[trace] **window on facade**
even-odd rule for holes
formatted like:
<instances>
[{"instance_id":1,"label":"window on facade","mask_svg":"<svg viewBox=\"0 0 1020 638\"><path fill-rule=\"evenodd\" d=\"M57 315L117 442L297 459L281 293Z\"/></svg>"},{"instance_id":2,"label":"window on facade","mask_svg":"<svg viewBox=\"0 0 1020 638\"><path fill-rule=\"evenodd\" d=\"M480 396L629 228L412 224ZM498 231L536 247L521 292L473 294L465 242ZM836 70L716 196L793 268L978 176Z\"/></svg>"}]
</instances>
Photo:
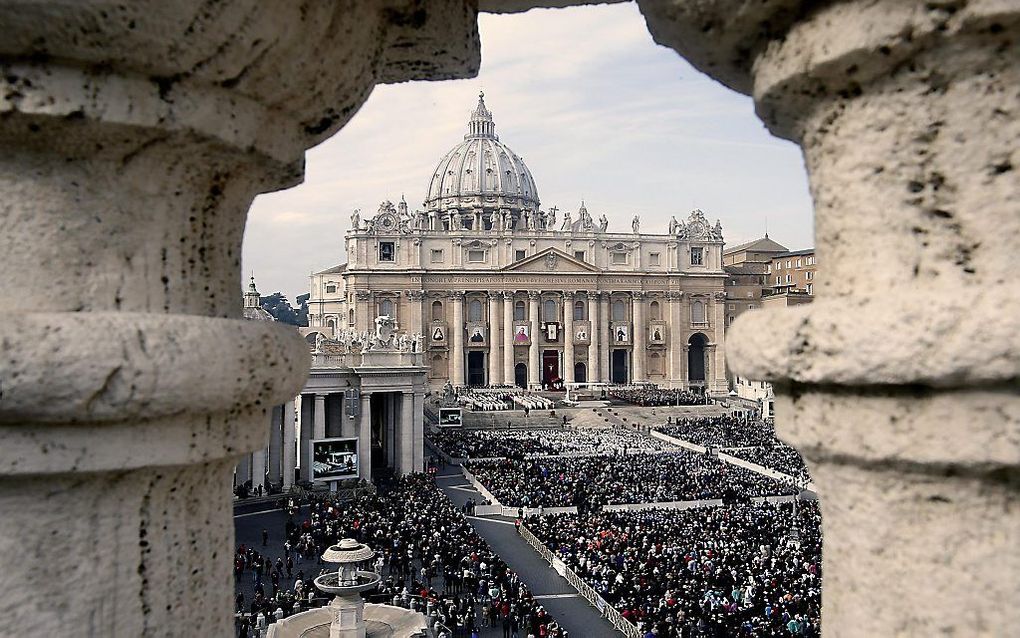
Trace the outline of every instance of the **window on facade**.
<instances>
[{"instance_id":1,"label":"window on facade","mask_svg":"<svg viewBox=\"0 0 1020 638\"><path fill-rule=\"evenodd\" d=\"M337 289L337 285L327 285L325 288L325 292L328 294L332 294L336 293Z\"/></svg>"},{"instance_id":2,"label":"window on facade","mask_svg":"<svg viewBox=\"0 0 1020 638\"><path fill-rule=\"evenodd\" d=\"M781 276L779 275L777 275L776 280L776 285L779 285L781 282Z\"/></svg>"},{"instance_id":3,"label":"window on facade","mask_svg":"<svg viewBox=\"0 0 1020 638\"><path fill-rule=\"evenodd\" d=\"M335 322L332 318L327 320L326 324L327 328L331 331L335 331Z\"/></svg>"},{"instance_id":4,"label":"window on facade","mask_svg":"<svg viewBox=\"0 0 1020 638\"><path fill-rule=\"evenodd\" d=\"M355 323L355 311L351 308L348 313L349 325L354 327Z\"/></svg>"},{"instance_id":5,"label":"window on facade","mask_svg":"<svg viewBox=\"0 0 1020 638\"><path fill-rule=\"evenodd\" d=\"M692 302L691 307L691 319L692 323L699 324L705 323L705 303L699 300L697 300Z\"/></svg>"},{"instance_id":6,"label":"window on facade","mask_svg":"<svg viewBox=\"0 0 1020 638\"><path fill-rule=\"evenodd\" d=\"M791 283L792 279L791 275L787 273L786 278L786 283Z\"/></svg>"},{"instance_id":7,"label":"window on facade","mask_svg":"<svg viewBox=\"0 0 1020 638\"><path fill-rule=\"evenodd\" d=\"M482 321L482 304L480 300L476 299L472 299L469 303L468 308L468 320L474 322L478 322Z\"/></svg>"},{"instance_id":8,"label":"window on facade","mask_svg":"<svg viewBox=\"0 0 1020 638\"><path fill-rule=\"evenodd\" d=\"M622 265L627 263L627 258L628 256L626 252L612 252L612 264Z\"/></svg>"},{"instance_id":9,"label":"window on facade","mask_svg":"<svg viewBox=\"0 0 1020 638\"><path fill-rule=\"evenodd\" d=\"M808 280L812 280L813 278L813 271L807 271L806 274L806 279Z\"/></svg>"},{"instance_id":10,"label":"window on facade","mask_svg":"<svg viewBox=\"0 0 1020 638\"><path fill-rule=\"evenodd\" d=\"M626 321L626 308L624 302L620 300L615 300L612 304L612 321Z\"/></svg>"},{"instance_id":11,"label":"window on facade","mask_svg":"<svg viewBox=\"0 0 1020 638\"><path fill-rule=\"evenodd\" d=\"M524 301L517 301L514 305L514 321L522 321L526 320L526 306Z\"/></svg>"},{"instance_id":12,"label":"window on facade","mask_svg":"<svg viewBox=\"0 0 1020 638\"><path fill-rule=\"evenodd\" d=\"M787 260L786 263L786 268L788 269L792 267L792 260Z\"/></svg>"},{"instance_id":13,"label":"window on facade","mask_svg":"<svg viewBox=\"0 0 1020 638\"><path fill-rule=\"evenodd\" d=\"M515 261L519 261L525 259L527 255L526 250L515 250Z\"/></svg>"},{"instance_id":14,"label":"window on facade","mask_svg":"<svg viewBox=\"0 0 1020 638\"><path fill-rule=\"evenodd\" d=\"M394 242L380 242L379 247L379 262L391 262L395 261L395 246Z\"/></svg>"},{"instance_id":15,"label":"window on facade","mask_svg":"<svg viewBox=\"0 0 1020 638\"><path fill-rule=\"evenodd\" d=\"M441 249L431 249L431 263L442 263L444 259L443 250Z\"/></svg>"},{"instance_id":16,"label":"window on facade","mask_svg":"<svg viewBox=\"0 0 1020 638\"><path fill-rule=\"evenodd\" d=\"M652 252L654 253L649 253L649 266L658 266L660 263L660 253L656 252Z\"/></svg>"},{"instance_id":17,"label":"window on facade","mask_svg":"<svg viewBox=\"0 0 1020 638\"><path fill-rule=\"evenodd\" d=\"M483 262L485 259L485 250L468 250L468 262Z\"/></svg>"},{"instance_id":18,"label":"window on facade","mask_svg":"<svg viewBox=\"0 0 1020 638\"><path fill-rule=\"evenodd\" d=\"M582 301L575 301L573 305L573 320L585 320L585 303Z\"/></svg>"},{"instance_id":19,"label":"window on facade","mask_svg":"<svg viewBox=\"0 0 1020 638\"><path fill-rule=\"evenodd\" d=\"M441 301L435 300L432 305L431 316L432 321L442 321L444 318L444 310L443 305Z\"/></svg>"},{"instance_id":20,"label":"window on facade","mask_svg":"<svg viewBox=\"0 0 1020 638\"><path fill-rule=\"evenodd\" d=\"M548 299L543 302L542 311L542 315L543 321L553 322L557 320L557 305L555 301L551 299Z\"/></svg>"},{"instance_id":21,"label":"window on facade","mask_svg":"<svg viewBox=\"0 0 1020 638\"><path fill-rule=\"evenodd\" d=\"M578 251L574 251L574 256L577 260L581 261L585 261L586 256L586 252L582 250Z\"/></svg>"},{"instance_id":22,"label":"window on facade","mask_svg":"<svg viewBox=\"0 0 1020 638\"><path fill-rule=\"evenodd\" d=\"M770 264L766 266L766 273L769 274L771 273L771 264Z\"/></svg>"},{"instance_id":23,"label":"window on facade","mask_svg":"<svg viewBox=\"0 0 1020 638\"><path fill-rule=\"evenodd\" d=\"M813 284L809 283L807 284L806 285L806 290L808 294L813 294Z\"/></svg>"},{"instance_id":24,"label":"window on facade","mask_svg":"<svg viewBox=\"0 0 1020 638\"><path fill-rule=\"evenodd\" d=\"M735 304L731 304L733 303L729 304L728 305L728 310L732 312L735 308Z\"/></svg>"},{"instance_id":25,"label":"window on facade","mask_svg":"<svg viewBox=\"0 0 1020 638\"><path fill-rule=\"evenodd\" d=\"M704 265L704 249L701 247L693 247L690 249L691 265Z\"/></svg>"},{"instance_id":26,"label":"window on facade","mask_svg":"<svg viewBox=\"0 0 1020 638\"><path fill-rule=\"evenodd\" d=\"M388 299L385 299L380 302L379 307L379 316L394 316L394 305L392 301Z\"/></svg>"},{"instance_id":27,"label":"window on facade","mask_svg":"<svg viewBox=\"0 0 1020 638\"><path fill-rule=\"evenodd\" d=\"M802 266L802 261L801 259L797 259L796 261L796 265L798 268Z\"/></svg>"},{"instance_id":28,"label":"window on facade","mask_svg":"<svg viewBox=\"0 0 1020 638\"><path fill-rule=\"evenodd\" d=\"M653 300L649 306L649 315L651 320L661 320L661 308L659 303L657 300Z\"/></svg>"}]
</instances>

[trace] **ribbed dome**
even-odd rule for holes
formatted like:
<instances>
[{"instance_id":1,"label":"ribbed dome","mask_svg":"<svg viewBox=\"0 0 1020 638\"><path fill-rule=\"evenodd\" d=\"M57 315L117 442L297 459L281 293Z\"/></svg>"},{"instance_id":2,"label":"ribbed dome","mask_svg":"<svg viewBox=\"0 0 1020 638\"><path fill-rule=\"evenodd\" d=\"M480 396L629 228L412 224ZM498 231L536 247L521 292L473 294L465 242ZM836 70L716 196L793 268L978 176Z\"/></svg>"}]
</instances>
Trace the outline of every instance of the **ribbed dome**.
<instances>
[{"instance_id":1,"label":"ribbed dome","mask_svg":"<svg viewBox=\"0 0 1020 638\"><path fill-rule=\"evenodd\" d=\"M463 141L448 152L440 161L432 176L425 205L428 210L458 209L464 211L474 208L490 209L505 208L518 212L525 209L538 210L540 204L536 185L530 171L521 158L495 136L491 112L485 107L484 94L480 93L478 105L471 115L468 132Z\"/></svg>"}]
</instances>

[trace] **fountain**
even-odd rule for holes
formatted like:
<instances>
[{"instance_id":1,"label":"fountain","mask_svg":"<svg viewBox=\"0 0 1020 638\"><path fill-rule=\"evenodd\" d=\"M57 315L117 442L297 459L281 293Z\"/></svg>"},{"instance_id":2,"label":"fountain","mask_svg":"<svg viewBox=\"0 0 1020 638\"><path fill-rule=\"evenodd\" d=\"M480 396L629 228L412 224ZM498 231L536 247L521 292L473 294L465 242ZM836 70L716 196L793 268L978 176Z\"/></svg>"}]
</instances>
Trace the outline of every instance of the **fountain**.
<instances>
[{"instance_id":1,"label":"fountain","mask_svg":"<svg viewBox=\"0 0 1020 638\"><path fill-rule=\"evenodd\" d=\"M320 575L314 579L315 586L322 591L336 596L329 606L332 618L329 631L329 638L365 638L367 633L364 611L365 605L360 593L375 588L381 582L381 576L375 572L358 570L359 566L374 557L375 551L353 539L342 539L339 544L330 546L323 554L322 559L327 563L340 565L337 572Z\"/></svg>"}]
</instances>

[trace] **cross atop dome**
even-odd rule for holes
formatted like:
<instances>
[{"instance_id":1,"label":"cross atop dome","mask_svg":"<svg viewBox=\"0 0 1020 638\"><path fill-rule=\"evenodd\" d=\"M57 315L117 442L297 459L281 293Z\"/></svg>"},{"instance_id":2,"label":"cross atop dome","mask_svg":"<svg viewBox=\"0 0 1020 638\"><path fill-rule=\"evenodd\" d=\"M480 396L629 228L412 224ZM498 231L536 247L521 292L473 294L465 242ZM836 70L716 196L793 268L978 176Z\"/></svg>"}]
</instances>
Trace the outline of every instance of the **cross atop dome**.
<instances>
[{"instance_id":1,"label":"cross atop dome","mask_svg":"<svg viewBox=\"0 0 1020 638\"><path fill-rule=\"evenodd\" d=\"M492 114L487 108L484 101L484 92L480 90L478 98L478 103L471 115L469 122L469 130L464 139L481 138L498 139L494 131L494 123L492 119Z\"/></svg>"}]
</instances>

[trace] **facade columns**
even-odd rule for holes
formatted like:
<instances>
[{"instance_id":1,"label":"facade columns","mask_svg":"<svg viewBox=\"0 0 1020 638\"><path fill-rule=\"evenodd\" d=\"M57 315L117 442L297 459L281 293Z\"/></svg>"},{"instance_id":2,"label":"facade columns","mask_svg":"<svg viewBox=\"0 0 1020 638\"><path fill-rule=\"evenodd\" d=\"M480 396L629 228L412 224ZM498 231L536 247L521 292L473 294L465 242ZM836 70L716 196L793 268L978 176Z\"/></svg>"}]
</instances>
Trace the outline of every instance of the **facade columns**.
<instances>
[{"instance_id":1,"label":"facade columns","mask_svg":"<svg viewBox=\"0 0 1020 638\"><path fill-rule=\"evenodd\" d=\"M499 293L491 291L488 294L488 319L487 324L488 332L487 337L489 346L487 359L489 376L488 385L498 385L504 382L502 378L503 362L500 355L500 349L505 346L506 336L499 337L499 309L500 297Z\"/></svg>"},{"instance_id":2,"label":"facade columns","mask_svg":"<svg viewBox=\"0 0 1020 638\"><path fill-rule=\"evenodd\" d=\"M597 292L588 291L586 296L587 298L587 318L589 322L589 344L587 352L587 378L588 382L597 382L601 380L599 361L599 337L598 326L601 321L598 316Z\"/></svg>"},{"instance_id":3,"label":"facade columns","mask_svg":"<svg viewBox=\"0 0 1020 638\"><path fill-rule=\"evenodd\" d=\"M426 296L424 290L407 290L405 296L407 300L408 318L406 326L402 329L410 334L420 333L427 336L427 332L424 328L423 319L425 315L424 301Z\"/></svg>"},{"instance_id":4,"label":"facade columns","mask_svg":"<svg viewBox=\"0 0 1020 638\"><path fill-rule=\"evenodd\" d=\"M451 383L456 387L465 386L465 369L466 365L465 352L464 291L451 291L450 296L453 307L453 316L452 323L449 329L452 343L451 370Z\"/></svg>"},{"instance_id":5,"label":"facade columns","mask_svg":"<svg viewBox=\"0 0 1020 638\"><path fill-rule=\"evenodd\" d=\"M285 405L279 405L272 408L271 413L271 419L269 436L268 457L268 482L278 485L282 482L283 471L282 467L283 427Z\"/></svg>"},{"instance_id":6,"label":"facade columns","mask_svg":"<svg viewBox=\"0 0 1020 638\"><path fill-rule=\"evenodd\" d=\"M358 439L359 437L359 452L360 478L370 482L372 474L372 415L371 394L363 392L361 395L361 404Z\"/></svg>"},{"instance_id":7,"label":"facade columns","mask_svg":"<svg viewBox=\"0 0 1020 638\"><path fill-rule=\"evenodd\" d=\"M282 480L283 490L287 491L293 487L295 468L297 467L295 413L296 405L293 399L286 402L283 407L282 424L283 447L282 452Z\"/></svg>"},{"instance_id":8,"label":"facade columns","mask_svg":"<svg viewBox=\"0 0 1020 638\"><path fill-rule=\"evenodd\" d=\"M715 294L713 309L714 313L713 322L713 347L710 359L713 370L712 376L706 375L706 387L711 389L716 393L724 393L728 391L727 370L725 358L725 336L726 330L725 321L726 295L723 291Z\"/></svg>"},{"instance_id":9,"label":"facade columns","mask_svg":"<svg viewBox=\"0 0 1020 638\"><path fill-rule=\"evenodd\" d=\"M312 437L314 439L321 439L326 438L326 394L314 394L314 411L313 415L314 423Z\"/></svg>"},{"instance_id":10,"label":"facade columns","mask_svg":"<svg viewBox=\"0 0 1020 638\"><path fill-rule=\"evenodd\" d=\"M358 290L354 292L355 298L355 330L360 333L373 330L374 311L373 294L366 290Z\"/></svg>"},{"instance_id":11,"label":"facade columns","mask_svg":"<svg viewBox=\"0 0 1020 638\"><path fill-rule=\"evenodd\" d=\"M413 394L413 471L417 472L421 472L425 470L424 457L424 388Z\"/></svg>"},{"instance_id":12,"label":"facade columns","mask_svg":"<svg viewBox=\"0 0 1020 638\"><path fill-rule=\"evenodd\" d=\"M563 366L562 377L566 383L572 383L575 381L574 372L574 345L573 322L573 308L574 292L564 292L563 297L562 310L563 314L564 362Z\"/></svg>"},{"instance_id":13,"label":"facade columns","mask_svg":"<svg viewBox=\"0 0 1020 638\"><path fill-rule=\"evenodd\" d=\"M259 449L252 453L251 458L251 471L252 489L255 490L261 484L265 490L266 472L266 449Z\"/></svg>"},{"instance_id":14,"label":"facade columns","mask_svg":"<svg viewBox=\"0 0 1020 638\"><path fill-rule=\"evenodd\" d=\"M399 472L404 475L415 471L414 464L414 446L415 442L414 435L414 394L410 390L400 393L400 420L399 427L400 455Z\"/></svg>"},{"instance_id":15,"label":"facade columns","mask_svg":"<svg viewBox=\"0 0 1020 638\"><path fill-rule=\"evenodd\" d=\"M823 625L828 636L1007 635L1020 624L1016 599L1020 566L1020 496L1015 479L1020 473L1020 358L1017 344L1020 298L1016 293L1015 256L1020 248L1017 88L1020 84L1019 5L997 1L920 5L858 0L810 5L744 3L738 18L731 2L664 3L639 0L656 41L673 47L724 84L754 96L757 111L774 134L801 144L815 208L816 251L824 270L812 304L742 313L727 334L728 361L734 375L774 383L776 433L803 453L817 488L823 515L824 557ZM876 326L895 325L876 338Z\"/></svg>"},{"instance_id":16,"label":"facade columns","mask_svg":"<svg viewBox=\"0 0 1020 638\"><path fill-rule=\"evenodd\" d=\"M679 291L670 291L666 292L668 319L668 343L670 387L684 387L682 372L682 367L680 360L684 343L683 336L687 333L682 324L680 309L683 293Z\"/></svg>"},{"instance_id":17,"label":"facade columns","mask_svg":"<svg viewBox=\"0 0 1020 638\"><path fill-rule=\"evenodd\" d=\"M611 321L612 317L610 311L610 293L604 291L598 294L599 304L599 323L598 330L600 366L601 370L601 376L600 381L607 383L611 382L610 357Z\"/></svg>"},{"instance_id":18,"label":"facade columns","mask_svg":"<svg viewBox=\"0 0 1020 638\"><path fill-rule=\"evenodd\" d=\"M515 351L513 338L514 332L514 325L513 321L514 311L514 295L513 291L503 291L503 340L502 349L503 355L503 369L504 383L512 386L515 382L515 364L514 355Z\"/></svg>"},{"instance_id":19,"label":"facade columns","mask_svg":"<svg viewBox=\"0 0 1020 638\"><path fill-rule=\"evenodd\" d=\"M542 377L539 336L540 326L540 292L529 291L528 295L529 303L529 317L531 328L529 352L528 385L530 389L541 389L541 381Z\"/></svg>"},{"instance_id":20,"label":"facade columns","mask_svg":"<svg viewBox=\"0 0 1020 638\"><path fill-rule=\"evenodd\" d=\"M632 296L632 341L633 345L631 382L646 382L645 363L647 352L646 343L647 327L645 323L645 301L646 293L642 291L633 291Z\"/></svg>"}]
</instances>

